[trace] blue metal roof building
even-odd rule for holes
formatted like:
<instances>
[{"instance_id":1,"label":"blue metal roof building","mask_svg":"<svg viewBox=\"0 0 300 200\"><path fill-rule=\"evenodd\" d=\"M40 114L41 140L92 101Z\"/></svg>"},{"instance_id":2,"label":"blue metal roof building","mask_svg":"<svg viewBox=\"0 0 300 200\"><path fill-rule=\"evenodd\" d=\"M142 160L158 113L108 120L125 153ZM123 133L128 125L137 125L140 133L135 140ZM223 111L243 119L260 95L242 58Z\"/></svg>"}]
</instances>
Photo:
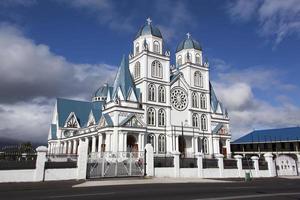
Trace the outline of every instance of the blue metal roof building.
<instances>
[{"instance_id":1,"label":"blue metal roof building","mask_svg":"<svg viewBox=\"0 0 300 200\"><path fill-rule=\"evenodd\" d=\"M242 144L261 143L265 143L284 142L299 141L300 139L300 127L290 127L288 128L271 129L263 130L257 130L253 131L242 137L231 143L233 144Z\"/></svg>"}]
</instances>

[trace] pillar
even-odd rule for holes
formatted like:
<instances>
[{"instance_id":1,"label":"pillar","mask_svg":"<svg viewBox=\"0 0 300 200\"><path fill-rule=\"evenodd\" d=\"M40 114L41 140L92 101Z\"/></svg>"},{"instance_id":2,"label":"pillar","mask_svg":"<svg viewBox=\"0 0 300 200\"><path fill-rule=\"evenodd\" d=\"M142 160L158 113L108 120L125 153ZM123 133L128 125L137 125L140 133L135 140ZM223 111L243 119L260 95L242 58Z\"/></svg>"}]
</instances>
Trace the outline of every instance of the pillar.
<instances>
[{"instance_id":1,"label":"pillar","mask_svg":"<svg viewBox=\"0 0 300 200\"><path fill-rule=\"evenodd\" d=\"M230 139L227 139L226 142L226 148L227 154L227 158L231 158L231 152Z\"/></svg>"},{"instance_id":2,"label":"pillar","mask_svg":"<svg viewBox=\"0 0 300 200\"><path fill-rule=\"evenodd\" d=\"M36 150L37 153L36 166L35 172L34 177L35 175L34 180L37 181L44 181L45 164L45 163L47 160L46 155L48 150L47 147L43 146L39 146Z\"/></svg>"},{"instance_id":3,"label":"pillar","mask_svg":"<svg viewBox=\"0 0 300 200\"><path fill-rule=\"evenodd\" d=\"M259 160L258 162L259 158L258 156L252 156L251 159L253 162L254 168L255 174L254 172L255 177L259 177Z\"/></svg>"},{"instance_id":4,"label":"pillar","mask_svg":"<svg viewBox=\"0 0 300 200\"><path fill-rule=\"evenodd\" d=\"M106 136L106 141L107 139L106 144L106 151L111 151L110 142L111 144L111 133L107 133Z\"/></svg>"},{"instance_id":5,"label":"pillar","mask_svg":"<svg viewBox=\"0 0 300 200\"><path fill-rule=\"evenodd\" d=\"M71 153L76 154L77 154L77 140L73 140L73 152Z\"/></svg>"},{"instance_id":6,"label":"pillar","mask_svg":"<svg viewBox=\"0 0 300 200\"><path fill-rule=\"evenodd\" d=\"M96 136L92 136L92 153L96 152Z\"/></svg>"},{"instance_id":7,"label":"pillar","mask_svg":"<svg viewBox=\"0 0 300 200\"><path fill-rule=\"evenodd\" d=\"M63 143L63 150L62 154L67 154L67 142L65 140Z\"/></svg>"},{"instance_id":8,"label":"pillar","mask_svg":"<svg viewBox=\"0 0 300 200\"><path fill-rule=\"evenodd\" d=\"M220 177L223 177L224 171L224 161L223 163L224 155L222 154L217 154L216 157L218 160L218 165L219 169Z\"/></svg>"},{"instance_id":9,"label":"pillar","mask_svg":"<svg viewBox=\"0 0 300 200\"><path fill-rule=\"evenodd\" d=\"M179 152L179 136L176 135L175 138L175 152Z\"/></svg>"},{"instance_id":10,"label":"pillar","mask_svg":"<svg viewBox=\"0 0 300 200\"><path fill-rule=\"evenodd\" d=\"M123 147L124 151L127 151L127 132L125 132L123 138Z\"/></svg>"},{"instance_id":11,"label":"pillar","mask_svg":"<svg viewBox=\"0 0 300 200\"><path fill-rule=\"evenodd\" d=\"M145 147L145 134L143 133L141 133L141 148L142 152Z\"/></svg>"},{"instance_id":12,"label":"pillar","mask_svg":"<svg viewBox=\"0 0 300 200\"><path fill-rule=\"evenodd\" d=\"M70 139L68 142L68 152L66 153L71 154L72 152L72 141Z\"/></svg>"},{"instance_id":13,"label":"pillar","mask_svg":"<svg viewBox=\"0 0 300 200\"><path fill-rule=\"evenodd\" d=\"M272 153L268 153L264 154L265 159L268 165L269 176L272 177L276 176L276 173L275 164L273 160L273 156Z\"/></svg>"},{"instance_id":14,"label":"pillar","mask_svg":"<svg viewBox=\"0 0 300 200\"><path fill-rule=\"evenodd\" d=\"M101 133L98 135L98 150L97 148L98 152L101 152L101 146L103 142L103 137Z\"/></svg>"},{"instance_id":15,"label":"pillar","mask_svg":"<svg viewBox=\"0 0 300 200\"><path fill-rule=\"evenodd\" d=\"M240 155L235 155L234 157L237 161L237 165L239 178L240 177L244 176L242 174L243 171L242 170L242 156Z\"/></svg>"},{"instance_id":16,"label":"pillar","mask_svg":"<svg viewBox=\"0 0 300 200\"><path fill-rule=\"evenodd\" d=\"M195 142L195 153L198 153L199 151L198 145L199 147L198 141L198 137L196 137L194 138Z\"/></svg>"},{"instance_id":17,"label":"pillar","mask_svg":"<svg viewBox=\"0 0 300 200\"><path fill-rule=\"evenodd\" d=\"M77 167L77 179L86 179L87 166L88 156L88 147L89 145L88 138L82 138L80 139L79 140L78 152Z\"/></svg>"},{"instance_id":18,"label":"pillar","mask_svg":"<svg viewBox=\"0 0 300 200\"><path fill-rule=\"evenodd\" d=\"M197 152L195 155L197 159L197 168L198 166L197 170L197 173L198 177L203 178L203 153L201 153Z\"/></svg>"},{"instance_id":19,"label":"pillar","mask_svg":"<svg viewBox=\"0 0 300 200\"><path fill-rule=\"evenodd\" d=\"M174 160L174 177L179 177L180 175L180 160L179 155L180 157L180 152L176 151L172 153L174 157L173 162Z\"/></svg>"},{"instance_id":20,"label":"pillar","mask_svg":"<svg viewBox=\"0 0 300 200\"><path fill-rule=\"evenodd\" d=\"M146 157L145 155L146 161L146 169L143 170L146 170L146 176L154 176L154 152L153 148L151 144L147 144L145 148L146 152Z\"/></svg>"}]
</instances>

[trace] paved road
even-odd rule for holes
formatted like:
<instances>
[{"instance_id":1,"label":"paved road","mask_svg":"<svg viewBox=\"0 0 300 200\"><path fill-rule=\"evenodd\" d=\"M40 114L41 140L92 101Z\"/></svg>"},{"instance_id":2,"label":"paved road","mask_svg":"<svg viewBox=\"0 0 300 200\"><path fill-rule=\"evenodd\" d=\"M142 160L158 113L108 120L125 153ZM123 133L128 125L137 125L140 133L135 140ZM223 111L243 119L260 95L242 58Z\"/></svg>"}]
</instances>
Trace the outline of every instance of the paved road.
<instances>
[{"instance_id":1,"label":"paved road","mask_svg":"<svg viewBox=\"0 0 300 200\"><path fill-rule=\"evenodd\" d=\"M300 199L300 179L289 179L272 178L268 179L258 179L251 182L236 181L228 183L184 183L162 184L125 185L92 187L71 187L79 183L74 181L35 183L0 184L0 199L3 200L7 199L12 200L16 199L25 200L29 200L42 199L46 200L53 199L61 200L94 199L108 200L117 199L128 199L132 200L137 199L147 199L156 200L160 199L173 200L181 199L188 200L213 199L221 200L226 199L270 199L274 200L281 199Z\"/></svg>"}]
</instances>

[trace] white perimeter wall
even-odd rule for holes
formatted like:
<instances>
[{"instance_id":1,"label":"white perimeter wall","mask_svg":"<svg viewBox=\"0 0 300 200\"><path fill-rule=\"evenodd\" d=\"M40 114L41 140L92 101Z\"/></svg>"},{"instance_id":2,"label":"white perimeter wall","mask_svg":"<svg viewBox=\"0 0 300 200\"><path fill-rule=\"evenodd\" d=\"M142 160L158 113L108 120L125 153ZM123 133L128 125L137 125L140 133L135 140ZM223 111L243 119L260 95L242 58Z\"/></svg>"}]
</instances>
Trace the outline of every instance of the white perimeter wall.
<instances>
[{"instance_id":1,"label":"white perimeter wall","mask_svg":"<svg viewBox=\"0 0 300 200\"><path fill-rule=\"evenodd\" d=\"M77 179L77 168L64 168L60 169L46 169L45 172L45 181L60 180L66 180Z\"/></svg>"},{"instance_id":2,"label":"white perimeter wall","mask_svg":"<svg viewBox=\"0 0 300 200\"><path fill-rule=\"evenodd\" d=\"M0 170L0 182L33 182L35 177L35 169L31 169L27 170Z\"/></svg>"}]
</instances>

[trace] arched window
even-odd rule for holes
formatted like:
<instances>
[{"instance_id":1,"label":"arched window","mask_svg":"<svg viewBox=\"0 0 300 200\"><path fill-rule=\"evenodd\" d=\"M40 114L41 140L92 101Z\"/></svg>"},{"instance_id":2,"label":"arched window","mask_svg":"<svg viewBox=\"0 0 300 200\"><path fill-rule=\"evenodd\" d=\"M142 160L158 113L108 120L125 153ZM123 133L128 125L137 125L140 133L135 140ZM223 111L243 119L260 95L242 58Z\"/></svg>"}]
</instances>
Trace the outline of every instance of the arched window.
<instances>
[{"instance_id":1,"label":"arched window","mask_svg":"<svg viewBox=\"0 0 300 200\"><path fill-rule=\"evenodd\" d=\"M207 138L203 138L203 142L202 145L203 143L203 147L202 150L203 148L203 153L206 154L208 154L208 139Z\"/></svg>"},{"instance_id":2,"label":"arched window","mask_svg":"<svg viewBox=\"0 0 300 200\"><path fill-rule=\"evenodd\" d=\"M140 78L140 62L136 62L134 69L134 77L135 79Z\"/></svg>"},{"instance_id":3,"label":"arched window","mask_svg":"<svg viewBox=\"0 0 300 200\"><path fill-rule=\"evenodd\" d=\"M200 57L200 55L198 54L197 53L195 59L196 57L195 61L197 61L194 63L198 64L201 64L200 60L201 62Z\"/></svg>"},{"instance_id":4,"label":"arched window","mask_svg":"<svg viewBox=\"0 0 300 200\"><path fill-rule=\"evenodd\" d=\"M137 43L135 47L135 53L136 55L139 54L139 43Z\"/></svg>"},{"instance_id":5,"label":"arched window","mask_svg":"<svg viewBox=\"0 0 300 200\"><path fill-rule=\"evenodd\" d=\"M198 87L201 87L202 89L203 85L203 77L201 73L199 72L201 71L196 71L194 74L194 85Z\"/></svg>"},{"instance_id":6,"label":"arched window","mask_svg":"<svg viewBox=\"0 0 300 200\"><path fill-rule=\"evenodd\" d=\"M155 101L155 85L153 84L149 84L148 89L148 100L151 101Z\"/></svg>"},{"instance_id":7,"label":"arched window","mask_svg":"<svg viewBox=\"0 0 300 200\"><path fill-rule=\"evenodd\" d=\"M196 113L195 112L192 116L192 126L195 127L199 127L199 115Z\"/></svg>"},{"instance_id":8,"label":"arched window","mask_svg":"<svg viewBox=\"0 0 300 200\"><path fill-rule=\"evenodd\" d=\"M148 114L147 121L148 125L155 125L155 112L154 108L149 108L148 110Z\"/></svg>"},{"instance_id":9,"label":"arched window","mask_svg":"<svg viewBox=\"0 0 300 200\"><path fill-rule=\"evenodd\" d=\"M161 108L158 112L158 125L161 126L165 126L165 124L166 118L165 120L166 116L165 111L162 109Z\"/></svg>"},{"instance_id":10,"label":"arched window","mask_svg":"<svg viewBox=\"0 0 300 200\"><path fill-rule=\"evenodd\" d=\"M160 53L160 45L158 41L154 41L153 46L153 51L156 53Z\"/></svg>"},{"instance_id":11,"label":"arched window","mask_svg":"<svg viewBox=\"0 0 300 200\"><path fill-rule=\"evenodd\" d=\"M151 144L155 152L155 135L153 134L149 134L147 138L147 143Z\"/></svg>"},{"instance_id":12,"label":"arched window","mask_svg":"<svg viewBox=\"0 0 300 200\"><path fill-rule=\"evenodd\" d=\"M206 115L203 114L201 117L201 129L203 130L207 130L207 119Z\"/></svg>"},{"instance_id":13,"label":"arched window","mask_svg":"<svg viewBox=\"0 0 300 200\"><path fill-rule=\"evenodd\" d=\"M205 94L201 94L200 97L200 105L201 109L206 109L206 98Z\"/></svg>"},{"instance_id":14,"label":"arched window","mask_svg":"<svg viewBox=\"0 0 300 200\"><path fill-rule=\"evenodd\" d=\"M192 62L192 57L191 53L187 52L186 55L186 62Z\"/></svg>"},{"instance_id":15,"label":"arched window","mask_svg":"<svg viewBox=\"0 0 300 200\"><path fill-rule=\"evenodd\" d=\"M177 60L177 64L178 66L182 65L182 56L178 56Z\"/></svg>"},{"instance_id":16,"label":"arched window","mask_svg":"<svg viewBox=\"0 0 300 200\"><path fill-rule=\"evenodd\" d=\"M152 62L151 70L152 76L152 77L156 77L161 78L163 77L163 72L161 63L158 61L156 60Z\"/></svg>"},{"instance_id":17,"label":"arched window","mask_svg":"<svg viewBox=\"0 0 300 200\"><path fill-rule=\"evenodd\" d=\"M195 92L193 92L192 95L192 107L197 108L199 107L198 98L198 94Z\"/></svg>"},{"instance_id":18,"label":"arched window","mask_svg":"<svg viewBox=\"0 0 300 200\"><path fill-rule=\"evenodd\" d=\"M158 152L161 153L165 153L166 147L166 142L165 135L161 134L160 134L158 138Z\"/></svg>"},{"instance_id":19,"label":"arched window","mask_svg":"<svg viewBox=\"0 0 300 200\"><path fill-rule=\"evenodd\" d=\"M158 101L161 102L165 102L165 87L163 86L159 86L158 91Z\"/></svg>"}]
</instances>

